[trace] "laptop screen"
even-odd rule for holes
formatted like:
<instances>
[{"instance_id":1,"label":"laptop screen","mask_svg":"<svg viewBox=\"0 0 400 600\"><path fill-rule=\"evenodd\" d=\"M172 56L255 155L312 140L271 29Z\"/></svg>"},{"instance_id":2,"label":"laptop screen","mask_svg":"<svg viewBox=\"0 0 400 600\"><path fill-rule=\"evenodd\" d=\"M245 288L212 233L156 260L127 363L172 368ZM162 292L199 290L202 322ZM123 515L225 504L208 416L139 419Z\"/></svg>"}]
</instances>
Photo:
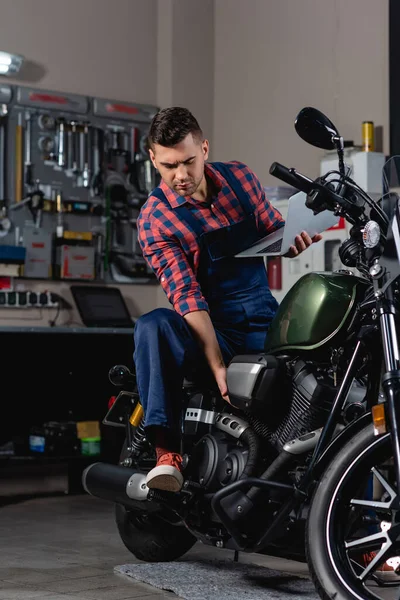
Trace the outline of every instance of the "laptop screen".
<instances>
[{"instance_id":1,"label":"laptop screen","mask_svg":"<svg viewBox=\"0 0 400 600\"><path fill-rule=\"evenodd\" d=\"M108 287L104 286L84 286L77 285L69 287L73 296L82 321L87 327L100 327L133 328L133 322L129 312L119 288Z\"/></svg>"}]
</instances>

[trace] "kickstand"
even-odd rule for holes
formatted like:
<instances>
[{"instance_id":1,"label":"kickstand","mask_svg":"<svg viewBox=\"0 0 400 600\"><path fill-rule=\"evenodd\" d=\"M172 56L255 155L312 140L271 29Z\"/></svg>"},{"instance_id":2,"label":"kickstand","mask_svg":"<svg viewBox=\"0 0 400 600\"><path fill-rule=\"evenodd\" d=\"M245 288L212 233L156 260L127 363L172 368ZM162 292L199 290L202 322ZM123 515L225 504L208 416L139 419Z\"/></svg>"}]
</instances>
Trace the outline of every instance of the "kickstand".
<instances>
[{"instance_id":1,"label":"kickstand","mask_svg":"<svg viewBox=\"0 0 400 600\"><path fill-rule=\"evenodd\" d=\"M234 552L234 562L239 562L239 552L240 551L236 550Z\"/></svg>"}]
</instances>

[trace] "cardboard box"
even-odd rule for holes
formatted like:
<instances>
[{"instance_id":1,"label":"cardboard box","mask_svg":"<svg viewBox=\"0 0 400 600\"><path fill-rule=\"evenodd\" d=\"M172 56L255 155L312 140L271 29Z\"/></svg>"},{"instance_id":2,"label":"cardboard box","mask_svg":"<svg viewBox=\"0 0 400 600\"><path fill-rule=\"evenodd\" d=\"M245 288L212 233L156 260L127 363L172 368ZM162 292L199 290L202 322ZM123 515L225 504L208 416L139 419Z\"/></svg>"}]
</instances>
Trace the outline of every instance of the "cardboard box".
<instances>
[{"instance_id":1,"label":"cardboard box","mask_svg":"<svg viewBox=\"0 0 400 600\"><path fill-rule=\"evenodd\" d=\"M61 257L60 261L61 271L60 275L62 279L76 279L93 280L95 276L95 250L92 246L71 245L63 244L61 247Z\"/></svg>"},{"instance_id":2,"label":"cardboard box","mask_svg":"<svg viewBox=\"0 0 400 600\"><path fill-rule=\"evenodd\" d=\"M24 230L23 238L26 251L24 270L24 276L28 277L44 279L50 278L52 274L51 262L52 254L52 234L41 229L37 229L29 228Z\"/></svg>"},{"instance_id":3,"label":"cardboard box","mask_svg":"<svg viewBox=\"0 0 400 600\"><path fill-rule=\"evenodd\" d=\"M77 433L77 437L80 439L92 438L96 438L100 437L100 425L98 421L86 421L82 422L76 422Z\"/></svg>"}]
</instances>

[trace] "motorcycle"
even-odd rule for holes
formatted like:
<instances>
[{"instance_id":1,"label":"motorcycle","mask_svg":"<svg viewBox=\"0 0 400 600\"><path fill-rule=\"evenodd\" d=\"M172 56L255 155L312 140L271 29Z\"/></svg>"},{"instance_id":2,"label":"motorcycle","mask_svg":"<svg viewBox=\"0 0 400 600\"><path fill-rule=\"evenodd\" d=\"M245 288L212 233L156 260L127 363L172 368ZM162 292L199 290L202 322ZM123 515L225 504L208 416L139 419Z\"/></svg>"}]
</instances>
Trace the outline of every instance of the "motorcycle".
<instances>
[{"instance_id":1,"label":"motorcycle","mask_svg":"<svg viewBox=\"0 0 400 600\"><path fill-rule=\"evenodd\" d=\"M391 560L396 568L400 562L400 461L400 358L397 329L400 275L393 275L382 259L385 247L390 247L397 265L400 260L400 201L392 191L377 202L354 182L344 162L344 142L334 124L316 108L306 107L296 116L295 129L305 141L317 147L337 151L339 169L313 180L292 169L273 162L270 173L305 194L307 208L317 213L327 209L351 223L350 236L338 250L345 270L311 273L301 277L284 298L269 329L264 353L235 356L227 367L227 380L231 406L221 399L216 383L199 374L183 380L181 426L184 485L178 494L146 488L145 475L154 465L154 453L146 438L141 403L136 390L134 374L121 364L110 369L110 381L122 388L103 423L126 428L126 438L118 465L98 462L86 468L81 479L86 493L115 503L117 528L124 544L141 561L171 561L185 554L197 540L219 548L273 555L306 561L317 591L322 599L366 599L399 597L400 577L393 569L391 579L383 577L382 565Z\"/></svg>"}]
</instances>

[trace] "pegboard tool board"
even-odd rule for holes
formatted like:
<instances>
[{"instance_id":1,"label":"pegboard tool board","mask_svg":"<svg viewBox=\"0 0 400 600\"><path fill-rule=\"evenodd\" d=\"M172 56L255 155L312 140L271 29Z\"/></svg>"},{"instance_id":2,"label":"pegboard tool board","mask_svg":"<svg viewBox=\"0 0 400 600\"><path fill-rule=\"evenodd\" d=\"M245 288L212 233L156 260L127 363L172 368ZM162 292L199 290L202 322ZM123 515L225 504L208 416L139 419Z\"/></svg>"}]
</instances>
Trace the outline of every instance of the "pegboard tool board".
<instances>
[{"instance_id":1,"label":"pegboard tool board","mask_svg":"<svg viewBox=\"0 0 400 600\"><path fill-rule=\"evenodd\" d=\"M148 282L154 278L143 258L137 239L136 222L139 212L149 193L160 181L151 163L146 146L148 127L158 107L3 84L0 88L0 245L23 246L29 240L26 259L21 274L26 277L43 277L46 272L53 279L84 279L118 283ZM38 259L34 247L40 245L45 238L51 245L51 263L48 269L37 270L29 263ZM78 255L79 264L72 261L74 255ZM69 262L65 269L66 255Z\"/></svg>"}]
</instances>

